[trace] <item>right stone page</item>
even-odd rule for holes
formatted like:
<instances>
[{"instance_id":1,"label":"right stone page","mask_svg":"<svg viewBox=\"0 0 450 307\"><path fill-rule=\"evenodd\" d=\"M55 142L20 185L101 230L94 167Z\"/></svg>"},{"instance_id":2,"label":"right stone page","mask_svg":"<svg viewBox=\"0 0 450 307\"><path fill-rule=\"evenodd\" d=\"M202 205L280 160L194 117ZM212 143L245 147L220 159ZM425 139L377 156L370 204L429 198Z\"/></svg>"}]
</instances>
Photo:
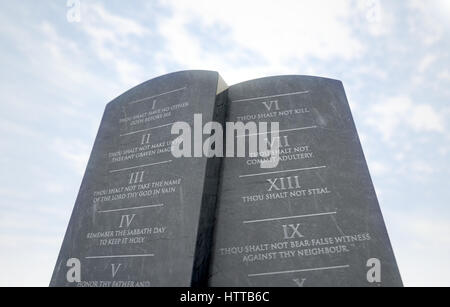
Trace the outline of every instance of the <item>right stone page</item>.
<instances>
[{"instance_id":1,"label":"right stone page","mask_svg":"<svg viewBox=\"0 0 450 307\"><path fill-rule=\"evenodd\" d=\"M331 79L303 76L281 76L254 80L231 86L228 91L228 122L279 122L279 165L272 169L261 168L261 158L255 157L239 158L227 158L223 160L209 282L209 286L249 286L253 287L294 286L402 286L402 282L361 146L342 83Z\"/></svg>"}]
</instances>

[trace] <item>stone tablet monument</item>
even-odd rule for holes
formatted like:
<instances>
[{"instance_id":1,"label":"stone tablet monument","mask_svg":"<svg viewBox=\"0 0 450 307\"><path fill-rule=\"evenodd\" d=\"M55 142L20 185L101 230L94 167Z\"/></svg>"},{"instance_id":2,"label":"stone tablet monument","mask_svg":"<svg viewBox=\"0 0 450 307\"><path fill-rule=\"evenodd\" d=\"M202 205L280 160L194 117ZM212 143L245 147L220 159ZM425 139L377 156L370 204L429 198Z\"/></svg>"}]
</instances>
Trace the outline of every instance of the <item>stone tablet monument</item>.
<instances>
[{"instance_id":1,"label":"stone tablet monument","mask_svg":"<svg viewBox=\"0 0 450 307\"><path fill-rule=\"evenodd\" d=\"M280 126L279 137L279 165L276 169L265 170L260 167L261 158L253 157L224 159L223 163L215 228L215 238L209 284L213 286L294 286L403 286L390 243L343 87L341 82L322 78L298 76L281 76L250 81L229 87L227 122L278 121Z\"/></svg>"},{"instance_id":2,"label":"stone tablet monument","mask_svg":"<svg viewBox=\"0 0 450 307\"><path fill-rule=\"evenodd\" d=\"M178 121L192 122L194 113L201 113L205 121L223 120L224 95L217 95L226 87L218 73L205 71L186 71L163 76L144 83L123 94L107 105L58 259L50 286L96 286L100 287L117 286L185 286L200 285L206 282L210 239L219 175L220 160L203 158L191 159L174 159L171 153L171 125Z\"/></svg>"},{"instance_id":3,"label":"stone tablet monument","mask_svg":"<svg viewBox=\"0 0 450 307\"><path fill-rule=\"evenodd\" d=\"M329 79L300 76L284 76L259 79L228 87L218 73L206 71L184 71L156 78L131 89L107 105L51 281L50 286L112 287L209 286L243 287L254 286L403 286L343 87L341 82ZM200 116L203 123L214 122L225 127L224 122L248 124L278 123L278 129L265 136L271 146L266 153L252 152L241 158L217 157L176 158L172 150L177 138L171 134L175 122L183 122L194 129L193 148L205 150L198 144L209 137L201 126L199 131L196 121ZM248 148L252 133L232 136L231 140L241 138ZM275 168L262 168L262 164L275 157L279 159Z\"/></svg>"}]
</instances>

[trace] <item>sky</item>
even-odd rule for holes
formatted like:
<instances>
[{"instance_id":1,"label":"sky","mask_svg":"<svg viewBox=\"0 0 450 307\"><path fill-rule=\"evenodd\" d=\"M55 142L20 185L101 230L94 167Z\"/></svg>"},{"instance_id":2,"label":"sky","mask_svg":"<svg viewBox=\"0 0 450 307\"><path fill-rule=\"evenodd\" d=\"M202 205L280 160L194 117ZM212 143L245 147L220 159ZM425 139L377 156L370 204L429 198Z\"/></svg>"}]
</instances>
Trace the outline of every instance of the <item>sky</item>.
<instances>
[{"instance_id":1,"label":"sky","mask_svg":"<svg viewBox=\"0 0 450 307\"><path fill-rule=\"evenodd\" d=\"M0 208L0 286L48 286L105 105L123 92L149 79L171 72L189 69L218 70L229 85L259 77L287 74L315 75L343 81L405 286L450 286L450 4L450 0L406 1L370 0L277 0L246 0L132 1L0 0ZM79 15L72 9L80 7Z\"/></svg>"}]
</instances>

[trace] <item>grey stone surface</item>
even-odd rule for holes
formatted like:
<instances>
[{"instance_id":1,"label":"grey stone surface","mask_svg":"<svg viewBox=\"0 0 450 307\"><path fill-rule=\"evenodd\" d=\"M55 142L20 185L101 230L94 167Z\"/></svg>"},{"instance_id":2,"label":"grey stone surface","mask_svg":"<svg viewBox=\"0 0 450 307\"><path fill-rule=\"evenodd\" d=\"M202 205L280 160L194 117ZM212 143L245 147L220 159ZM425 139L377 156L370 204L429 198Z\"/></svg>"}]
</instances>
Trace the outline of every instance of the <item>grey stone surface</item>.
<instances>
[{"instance_id":1,"label":"grey stone surface","mask_svg":"<svg viewBox=\"0 0 450 307\"><path fill-rule=\"evenodd\" d=\"M401 286L402 282L396 263L343 87L341 81L303 76L280 76L249 81L230 87L228 91L228 121L280 121L281 161L277 168L270 170L261 169L254 158L228 158L223 161L215 228L214 244L209 285L218 286Z\"/></svg>"},{"instance_id":2,"label":"grey stone surface","mask_svg":"<svg viewBox=\"0 0 450 307\"><path fill-rule=\"evenodd\" d=\"M216 92L224 86L217 72L199 71L186 71L167 75L146 82L121 95L107 105L82 183L51 281L51 286L187 286L204 284L207 271L210 239L212 228L211 216L214 212L220 160L203 158L189 159L174 159L170 151L171 142L174 138L171 134L171 124L177 121L192 122L194 113L202 113L204 121L220 120L223 115L223 95L216 101ZM81 282L68 282L67 275L74 276L73 258L80 261Z\"/></svg>"}]
</instances>

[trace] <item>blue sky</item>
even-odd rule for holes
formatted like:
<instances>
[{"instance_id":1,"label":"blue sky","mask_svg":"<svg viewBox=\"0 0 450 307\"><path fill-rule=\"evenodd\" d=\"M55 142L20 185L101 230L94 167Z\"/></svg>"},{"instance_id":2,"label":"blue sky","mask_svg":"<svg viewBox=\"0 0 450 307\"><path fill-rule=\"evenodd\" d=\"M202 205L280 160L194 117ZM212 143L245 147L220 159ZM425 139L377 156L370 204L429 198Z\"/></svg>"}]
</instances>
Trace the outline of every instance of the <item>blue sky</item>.
<instances>
[{"instance_id":1,"label":"blue sky","mask_svg":"<svg viewBox=\"0 0 450 307\"><path fill-rule=\"evenodd\" d=\"M450 286L450 128L450 35L450 0L415 1L342 0L216 1L209 0L171 1L95 1L81 0L81 22L68 22L66 1L0 1L0 131L2 138L0 142L0 279L0 285L48 285L98 127L105 104L129 88L161 74L184 69L206 69L219 71L229 84L269 75L292 74L316 75L343 80L404 281L407 286Z\"/></svg>"}]
</instances>

